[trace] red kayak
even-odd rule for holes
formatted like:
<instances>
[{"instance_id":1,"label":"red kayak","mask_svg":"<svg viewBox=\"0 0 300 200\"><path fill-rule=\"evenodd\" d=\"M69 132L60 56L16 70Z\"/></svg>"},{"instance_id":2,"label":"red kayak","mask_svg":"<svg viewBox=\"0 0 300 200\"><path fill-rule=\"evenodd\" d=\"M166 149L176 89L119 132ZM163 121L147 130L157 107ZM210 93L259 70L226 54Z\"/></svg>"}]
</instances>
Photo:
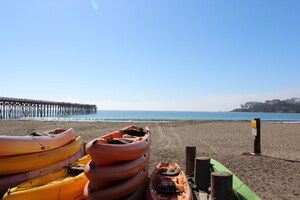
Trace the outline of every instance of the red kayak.
<instances>
[{"instance_id":1,"label":"red kayak","mask_svg":"<svg viewBox=\"0 0 300 200\"><path fill-rule=\"evenodd\" d=\"M85 199L90 200L109 200L124 199L128 198L129 199L134 199L135 196L140 196L140 191L144 188L142 188L146 181L148 176L148 169L146 166L145 168L132 178L121 181L119 181L119 183L112 185L112 186L97 190L93 190L90 186L90 182L87 183L84 189L84 195ZM132 195L133 197L128 196L128 195Z\"/></svg>"},{"instance_id":2,"label":"red kayak","mask_svg":"<svg viewBox=\"0 0 300 200\"><path fill-rule=\"evenodd\" d=\"M108 166L112 165L116 162L121 161L126 161L135 160L141 157L147 152L150 147L151 141L150 132L147 127L143 128L139 128L135 126L130 126L117 131L98 138L94 140L89 142L86 146L86 151L92 158L93 162L96 167L103 166Z\"/></svg>"}]
</instances>

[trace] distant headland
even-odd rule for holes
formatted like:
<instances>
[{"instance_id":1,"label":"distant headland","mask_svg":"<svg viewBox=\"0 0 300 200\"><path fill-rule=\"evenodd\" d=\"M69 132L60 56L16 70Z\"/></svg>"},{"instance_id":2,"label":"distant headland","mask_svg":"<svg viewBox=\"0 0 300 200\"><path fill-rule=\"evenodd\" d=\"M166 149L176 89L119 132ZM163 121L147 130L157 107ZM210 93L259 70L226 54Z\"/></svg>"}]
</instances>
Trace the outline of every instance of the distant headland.
<instances>
[{"instance_id":1,"label":"distant headland","mask_svg":"<svg viewBox=\"0 0 300 200\"><path fill-rule=\"evenodd\" d=\"M300 113L300 98L290 98L292 99L283 100L275 99L271 100L267 100L263 103L264 102L257 102L255 101L247 102L244 104L240 104L241 108L238 108L231 111L232 112L263 112L282 113Z\"/></svg>"}]
</instances>

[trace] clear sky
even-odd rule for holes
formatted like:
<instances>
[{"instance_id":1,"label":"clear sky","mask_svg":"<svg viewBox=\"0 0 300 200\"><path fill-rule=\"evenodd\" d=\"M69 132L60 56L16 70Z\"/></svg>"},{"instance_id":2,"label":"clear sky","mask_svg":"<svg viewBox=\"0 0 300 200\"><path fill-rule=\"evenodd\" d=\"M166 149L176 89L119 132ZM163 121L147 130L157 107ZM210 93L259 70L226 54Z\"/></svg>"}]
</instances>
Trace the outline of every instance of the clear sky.
<instances>
[{"instance_id":1,"label":"clear sky","mask_svg":"<svg viewBox=\"0 0 300 200\"><path fill-rule=\"evenodd\" d=\"M262 101L276 98L283 99L300 96L300 1L294 0L139 0L0 0L0 96L10 97L97 104L100 109L112 110L162 110L195 111L226 111L236 108L248 101Z\"/></svg>"}]
</instances>

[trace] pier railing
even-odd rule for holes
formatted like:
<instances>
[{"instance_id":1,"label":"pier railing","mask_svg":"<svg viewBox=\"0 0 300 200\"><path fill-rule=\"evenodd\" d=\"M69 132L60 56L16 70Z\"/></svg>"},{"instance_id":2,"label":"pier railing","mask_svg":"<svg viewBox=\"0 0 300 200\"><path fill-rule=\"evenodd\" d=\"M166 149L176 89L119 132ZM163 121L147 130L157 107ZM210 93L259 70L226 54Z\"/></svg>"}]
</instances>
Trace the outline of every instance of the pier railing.
<instances>
[{"instance_id":1,"label":"pier railing","mask_svg":"<svg viewBox=\"0 0 300 200\"><path fill-rule=\"evenodd\" d=\"M18 118L25 117L47 117L61 115L68 115L89 114L96 113L97 109L96 105L85 104L73 103L64 102L46 101L40 100L22 99L14 98L0 97L0 119Z\"/></svg>"}]
</instances>

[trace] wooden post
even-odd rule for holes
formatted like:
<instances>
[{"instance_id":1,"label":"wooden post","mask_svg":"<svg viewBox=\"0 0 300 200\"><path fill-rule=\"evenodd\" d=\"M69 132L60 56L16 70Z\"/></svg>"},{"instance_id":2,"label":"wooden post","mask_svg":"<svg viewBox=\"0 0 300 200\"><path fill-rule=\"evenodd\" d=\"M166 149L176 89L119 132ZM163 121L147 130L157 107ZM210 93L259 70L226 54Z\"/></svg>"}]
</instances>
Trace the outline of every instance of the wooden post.
<instances>
[{"instance_id":1,"label":"wooden post","mask_svg":"<svg viewBox=\"0 0 300 200\"><path fill-rule=\"evenodd\" d=\"M194 146L186 146L186 172L187 176L193 176L194 169L194 165L196 154L196 147Z\"/></svg>"},{"instance_id":2,"label":"wooden post","mask_svg":"<svg viewBox=\"0 0 300 200\"><path fill-rule=\"evenodd\" d=\"M254 121L255 121L255 125L253 123L252 124L252 128L256 129L256 134L254 134L254 154L261 154L261 148L260 129L261 129L260 122L260 118L255 118ZM256 126L257 127L253 127L255 126Z\"/></svg>"},{"instance_id":3,"label":"wooden post","mask_svg":"<svg viewBox=\"0 0 300 200\"><path fill-rule=\"evenodd\" d=\"M197 157L195 161L195 167L194 172L195 182L198 188L199 189L203 191L208 192L208 190L210 182L210 158L206 157Z\"/></svg>"},{"instance_id":4,"label":"wooden post","mask_svg":"<svg viewBox=\"0 0 300 200\"><path fill-rule=\"evenodd\" d=\"M232 189L232 174L228 172L224 172L218 171L220 172L215 172L211 173L211 199L216 200L225 200L232 199L232 194L233 196Z\"/></svg>"},{"instance_id":5,"label":"wooden post","mask_svg":"<svg viewBox=\"0 0 300 200\"><path fill-rule=\"evenodd\" d=\"M87 155L86 150L85 151L87 143L85 142L83 142L82 145L81 149L82 153L83 156Z\"/></svg>"}]
</instances>

